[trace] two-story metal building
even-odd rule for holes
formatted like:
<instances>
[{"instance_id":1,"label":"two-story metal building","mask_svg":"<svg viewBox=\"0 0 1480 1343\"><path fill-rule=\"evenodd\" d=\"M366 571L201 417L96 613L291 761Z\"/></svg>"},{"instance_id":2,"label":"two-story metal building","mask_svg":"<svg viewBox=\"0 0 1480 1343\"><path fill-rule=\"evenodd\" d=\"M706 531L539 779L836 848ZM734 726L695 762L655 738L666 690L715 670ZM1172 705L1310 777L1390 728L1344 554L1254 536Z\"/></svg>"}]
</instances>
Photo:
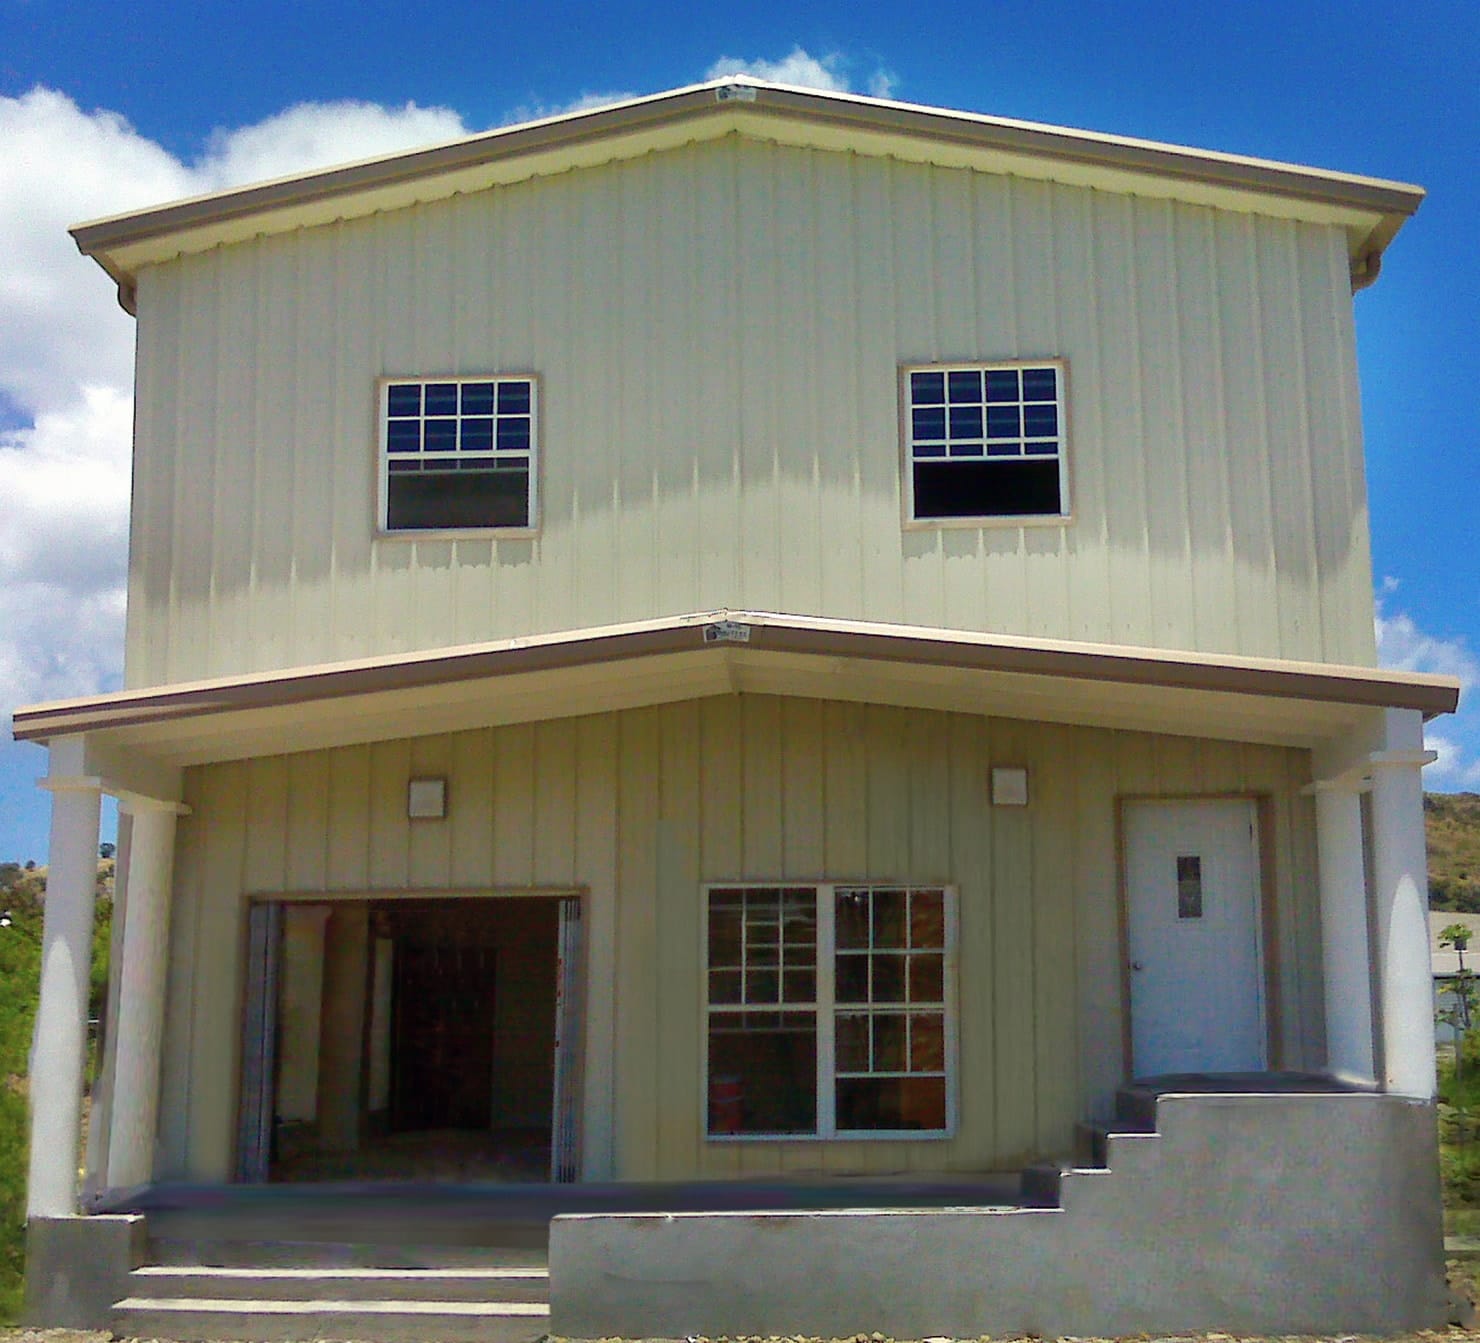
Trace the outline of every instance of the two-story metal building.
<instances>
[{"instance_id":1,"label":"two-story metal building","mask_svg":"<svg viewBox=\"0 0 1480 1343\"><path fill-rule=\"evenodd\" d=\"M549 1245L555 1333L611 1335L1368 1330L1442 1319L1421 783L1423 721L1456 705L1454 680L1378 670L1351 300L1423 193L1391 182L879 100L729 79L80 226L74 236L113 278L139 332L125 690L17 712L15 735L49 745L54 814L31 1166L32 1296L42 1317L97 1318L137 1286L151 1208L251 1191L483 1189L567 1184ZM80 1191L75 1161L94 856L101 794L121 799L121 879L106 1055ZM681 1210L633 1211L612 1191L658 1184ZM200 1310L159 1329L216 1338Z\"/></svg>"}]
</instances>

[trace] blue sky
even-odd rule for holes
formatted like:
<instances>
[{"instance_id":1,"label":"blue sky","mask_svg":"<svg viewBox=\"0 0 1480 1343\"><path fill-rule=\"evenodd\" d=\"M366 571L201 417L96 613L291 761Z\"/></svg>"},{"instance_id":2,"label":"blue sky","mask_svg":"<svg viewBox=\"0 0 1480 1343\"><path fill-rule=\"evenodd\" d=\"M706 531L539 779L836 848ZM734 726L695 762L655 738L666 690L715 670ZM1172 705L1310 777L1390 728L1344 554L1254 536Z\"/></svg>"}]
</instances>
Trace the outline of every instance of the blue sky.
<instances>
[{"instance_id":1,"label":"blue sky","mask_svg":"<svg viewBox=\"0 0 1480 1343\"><path fill-rule=\"evenodd\" d=\"M1480 6L1470 2L1352 3L977 3L950 9L856 3L705 5L443 4L415 10L401 3L64 3L60 0L7 0L0 13L0 449L0 716L20 703L118 685L130 332L101 273L76 256L63 229L76 220L234 182L451 136L610 96L653 92L740 67L765 76L1418 182L1431 196L1389 252L1380 283L1356 298L1382 654L1391 665L1456 673L1480 700L1480 508L1480 455L1473 444L1480 275L1471 252L1480 210ZM45 857L47 806L33 785L45 753L0 737L0 859ZM1429 787L1480 789L1480 705L1433 725Z\"/></svg>"}]
</instances>

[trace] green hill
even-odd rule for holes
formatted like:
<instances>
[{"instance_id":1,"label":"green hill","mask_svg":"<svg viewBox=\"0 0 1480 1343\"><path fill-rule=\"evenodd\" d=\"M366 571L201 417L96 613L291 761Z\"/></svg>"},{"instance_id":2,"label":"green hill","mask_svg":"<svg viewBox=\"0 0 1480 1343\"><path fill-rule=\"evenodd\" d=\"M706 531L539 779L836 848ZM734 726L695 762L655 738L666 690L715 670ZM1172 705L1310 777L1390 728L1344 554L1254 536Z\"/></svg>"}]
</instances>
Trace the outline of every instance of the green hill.
<instances>
[{"instance_id":1,"label":"green hill","mask_svg":"<svg viewBox=\"0 0 1480 1343\"><path fill-rule=\"evenodd\" d=\"M1430 907L1435 910L1480 913L1480 793L1442 794L1432 793L1425 796L1425 814L1429 872Z\"/></svg>"}]
</instances>

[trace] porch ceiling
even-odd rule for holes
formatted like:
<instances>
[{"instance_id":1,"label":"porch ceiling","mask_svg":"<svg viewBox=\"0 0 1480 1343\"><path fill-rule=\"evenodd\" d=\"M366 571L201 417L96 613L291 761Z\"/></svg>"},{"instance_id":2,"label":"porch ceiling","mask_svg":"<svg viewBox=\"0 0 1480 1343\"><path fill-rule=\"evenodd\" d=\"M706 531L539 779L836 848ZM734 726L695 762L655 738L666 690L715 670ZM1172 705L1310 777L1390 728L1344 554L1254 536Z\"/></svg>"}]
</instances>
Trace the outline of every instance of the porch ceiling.
<instances>
[{"instance_id":1,"label":"porch ceiling","mask_svg":"<svg viewBox=\"0 0 1480 1343\"><path fill-rule=\"evenodd\" d=\"M1426 718L1453 710L1459 693L1453 678L1350 667L1215 656L748 612L721 611L561 634L132 691L22 708L13 720L16 739L43 741L86 733L88 742L179 766L585 714L737 692L789 695L979 713L1012 718L1304 747L1341 737L1374 708L1417 708Z\"/></svg>"}]
</instances>

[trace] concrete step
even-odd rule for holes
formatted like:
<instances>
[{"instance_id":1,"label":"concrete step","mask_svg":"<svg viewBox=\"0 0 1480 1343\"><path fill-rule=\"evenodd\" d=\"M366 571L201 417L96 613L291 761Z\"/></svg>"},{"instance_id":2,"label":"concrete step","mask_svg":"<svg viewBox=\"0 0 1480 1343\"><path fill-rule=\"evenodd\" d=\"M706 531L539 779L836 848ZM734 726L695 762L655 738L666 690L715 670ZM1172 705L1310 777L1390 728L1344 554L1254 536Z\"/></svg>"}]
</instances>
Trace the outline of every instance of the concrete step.
<instances>
[{"instance_id":1,"label":"concrete step","mask_svg":"<svg viewBox=\"0 0 1480 1343\"><path fill-rule=\"evenodd\" d=\"M1156 1132L1157 1114L1157 1092L1129 1085L1116 1091L1115 1121L1110 1127L1117 1131L1147 1133Z\"/></svg>"},{"instance_id":2,"label":"concrete step","mask_svg":"<svg viewBox=\"0 0 1480 1343\"><path fill-rule=\"evenodd\" d=\"M238 1267L255 1269L357 1267L395 1269L472 1268L516 1268L545 1269L549 1258L545 1239L527 1245L454 1243L408 1240L396 1244L347 1240L232 1237L150 1236L146 1255L150 1264L166 1266Z\"/></svg>"},{"instance_id":3,"label":"concrete step","mask_svg":"<svg viewBox=\"0 0 1480 1343\"><path fill-rule=\"evenodd\" d=\"M128 1293L133 1298L185 1300L374 1301L549 1303L548 1270L535 1267L392 1269L373 1267L213 1267L190 1265L153 1265L136 1269L129 1277Z\"/></svg>"},{"instance_id":4,"label":"concrete step","mask_svg":"<svg viewBox=\"0 0 1480 1343\"><path fill-rule=\"evenodd\" d=\"M128 1297L113 1307L112 1329L118 1337L197 1341L227 1339L256 1343L281 1343L309 1339L341 1340L374 1339L379 1343L529 1343L548 1333L549 1305L535 1302L374 1301L323 1299L295 1301L232 1298L179 1300L168 1298Z\"/></svg>"},{"instance_id":5,"label":"concrete step","mask_svg":"<svg viewBox=\"0 0 1480 1343\"><path fill-rule=\"evenodd\" d=\"M1019 1202L1024 1209L1058 1209L1061 1205L1061 1189L1063 1170L1057 1163L1043 1162L1026 1168L1021 1172Z\"/></svg>"}]
</instances>

